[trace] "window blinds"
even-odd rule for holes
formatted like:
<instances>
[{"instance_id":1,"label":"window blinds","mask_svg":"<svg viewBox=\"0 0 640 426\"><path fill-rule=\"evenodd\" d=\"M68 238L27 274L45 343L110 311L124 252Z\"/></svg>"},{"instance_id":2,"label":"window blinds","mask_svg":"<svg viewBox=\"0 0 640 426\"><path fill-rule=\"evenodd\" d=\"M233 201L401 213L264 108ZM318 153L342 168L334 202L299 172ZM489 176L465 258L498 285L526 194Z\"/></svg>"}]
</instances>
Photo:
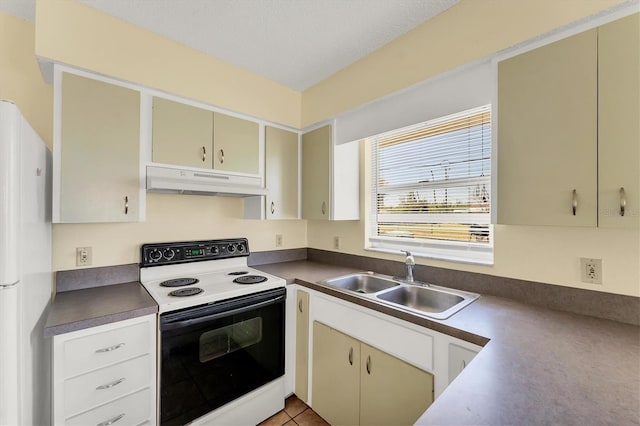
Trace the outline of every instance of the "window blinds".
<instances>
[{"instance_id":1,"label":"window blinds","mask_svg":"<svg viewBox=\"0 0 640 426\"><path fill-rule=\"evenodd\" d=\"M373 246L383 241L387 243L395 241L406 245L410 240L416 243L420 240L491 246L490 229L491 167L491 105L480 107L378 135L372 138L372 215L370 241Z\"/></svg>"}]
</instances>

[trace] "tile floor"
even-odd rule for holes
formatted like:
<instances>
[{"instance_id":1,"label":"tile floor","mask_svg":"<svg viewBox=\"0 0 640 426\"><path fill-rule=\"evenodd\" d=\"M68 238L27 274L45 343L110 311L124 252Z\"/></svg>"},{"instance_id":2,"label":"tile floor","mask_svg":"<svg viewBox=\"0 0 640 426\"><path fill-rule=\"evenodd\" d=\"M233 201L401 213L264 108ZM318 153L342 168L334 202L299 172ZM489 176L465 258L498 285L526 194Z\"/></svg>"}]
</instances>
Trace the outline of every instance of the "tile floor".
<instances>
[{"instance_id":1,"label":"tile floor","mask_svg":"<svg viewBox=\"0 0 640 426\"><path fill-rule=\"evenodd\" d=\"M330 425L303 402L294 395L293 395L285 400L285 408L281 411L259 424L259 426L328 426Z\"/></svg>"}]
</instances>

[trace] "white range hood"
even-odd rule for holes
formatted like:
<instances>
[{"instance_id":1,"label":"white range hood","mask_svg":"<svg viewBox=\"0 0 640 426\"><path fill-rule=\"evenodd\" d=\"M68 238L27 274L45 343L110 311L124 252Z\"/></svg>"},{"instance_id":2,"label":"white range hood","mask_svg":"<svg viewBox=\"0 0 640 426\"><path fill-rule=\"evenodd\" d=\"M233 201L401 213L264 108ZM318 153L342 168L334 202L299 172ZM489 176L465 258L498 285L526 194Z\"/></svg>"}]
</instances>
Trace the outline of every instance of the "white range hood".
<instances>
[{"instance_id":1,"label":"white range hood","mask_svg":"<svg viewBox=\"0 0 640 426\"><path fill-rule=\"evenodd\" d=\"M242 197L258 196L267 194L267 190L262 187L262 179L258 177L230 174L213 171L205 171L157 166L147 166L146 180L147 186L147 192L178 193L183 194L212 195Z\"/></svg>"}]
</instances>

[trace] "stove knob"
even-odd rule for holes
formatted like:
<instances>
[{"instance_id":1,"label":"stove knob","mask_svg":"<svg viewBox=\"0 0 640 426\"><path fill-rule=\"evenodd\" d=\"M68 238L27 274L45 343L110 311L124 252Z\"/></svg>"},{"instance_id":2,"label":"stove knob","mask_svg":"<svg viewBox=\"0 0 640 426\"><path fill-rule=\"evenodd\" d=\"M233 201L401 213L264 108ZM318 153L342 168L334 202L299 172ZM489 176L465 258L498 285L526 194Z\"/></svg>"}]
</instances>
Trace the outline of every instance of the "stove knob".
<instances>
[{"instance_id":1,"label":"stove knob","mask_svg":"<svg viewBox=\"0 0 640 426\"><path fill-rule=\"evenodd\" d=\"M245 249L243 244L238 244L237 247L237 251L241 253L244 252L244 248Z\"/></svg>"},{"instance_id":2,"label":"stove knob","mask_svg":"<svg viewBox=\"0 0 640 426\"><path fill-rule=\"evenodd\" d=\"M167 260L171 260L173 259L175 255L175 251L171 248L167 248L169 249L165 249L163 253L163 257Z\"/></svg>"},{"instance_id":3,"label":"stove knob","mask_svg":"<svg viewBox=\"0 0 640 426\"><path fill-rule=\"evenodd\" d=\"M157 262L158 261L162 258L162 253L157 249L153 249L153 250L149 252L148 256L150 260L150 261L154 262L153 261Z\"/></svg>"},{"instance_id":4,"label":"stove knob","mask_svg":"<svg viewBox=\"0 0 640 426\"><path fill-rule=\"evenodd\" d=\"M217 246L213 246L212 248L211 246L211 254L215 255L219 254L219 248Z\"/></svg>"},{"instance_id":5,"label":"stove knob","mask_svg":"<svg viewBox=\"0 0 640 426\"><path fill-rule=\"evenodd\" d=\"M229 244L227 249L229 253L234 253L236 248L234 244Z\"/></svg>"}]
</instances>

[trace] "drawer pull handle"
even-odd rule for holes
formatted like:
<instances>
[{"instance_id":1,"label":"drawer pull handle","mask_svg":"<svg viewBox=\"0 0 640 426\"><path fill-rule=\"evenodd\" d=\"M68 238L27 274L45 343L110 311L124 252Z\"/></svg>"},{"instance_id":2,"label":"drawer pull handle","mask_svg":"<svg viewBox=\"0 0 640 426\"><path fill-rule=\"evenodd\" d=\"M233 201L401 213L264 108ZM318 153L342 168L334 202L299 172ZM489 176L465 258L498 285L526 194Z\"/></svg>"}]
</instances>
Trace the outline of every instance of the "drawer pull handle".
<instances>
[{"instance_id":1,"label":"drawer pull handle","mask_svg":"<svg viewBox=\"0 0 640 426\"><path fill-rule=\"evenodd\" d=\"M224 164L224 151L225 150L221 149L219 151L219 160L220 164Z\"/></svg>"},{"instance_id":2,"label":"drawer pull handle","mask_svg":"<svg viewBox=\"0 0 640 426\"><path fill-rule=\"evenodd\" d=\"M626 201L626 196L625 192L624 187L621 187L619 191L620 201L620 216L624 216L625 214L625 210L627 202Z\"/></svg>"},{"instance_id":3,"label":"drawer pull handle","mask_svg":"<svg viewBox=\"0 0 640 426\"><path fill-rule=\"evenodd\" d=\"M122 343L104 348L96 350L95 352L98 353L104 353L113 351L120 348L124 346L125 344L123 341Z\"/></svg>"},{"instance_id":4,"label":"drawer pull handle","mask_svg":"<svg viewBox=\"0 0 640 426\"><path fill-rule=\"evenodd\" d=\"M122 419L125 415L125 413L122 413L110 419L103 422L97 424L96 426L107 426L111 425L116 422Z\"/></svg>"},{"instance_id":5,"label":"drawer pull handle","mask_svg":"<svg viewBox=\"0 0 640 426\"><path fill-rule=\"evenodd\" d=\"M206 147L204 146L202 146L202 154L201 159L202 157L202 162L205 162L206 160Z\"/></svg>"},{"instance_id":6,"label":"drawer pull handle","mask_svg":"<svg viewBox=\"0 0 640 426\"><path fill-rule=\"evenodd\" d=\"M572 194L572 212L573 216L576 216L577 209L578 205L577 190L575 189L573 189Z\"/></svg>"},{"instance_id":7,"label":"drawer pull handle","mask_svg":"<svg viewBox=\"0 0 640 426\"><path fill-rule=\"evenodd\" d=\"M129 201L128 196L125 196L125 202L124 209L125 215L127 215L129 210Z\"/></svg>"},{"instance_id":8,"label":"drawer pull handle","mask_svg":"<svg viewBox=\"0 0 640 426\"><path fill-rule=\"evenodd\" d=\"M369 355L367 358L366 364L366 368L367 374L371 375L371 358Z\"/></svg>"},{"instance_id":9,"label":"drawer pull handle","mask_svg":"<svg viewBox=\"0 0 640 426\"><path fill-rule=\"evenodd\" d=\"M349 351L348 358L349 364L352 365L353 365L353 347L351 347Z\"/></svg>"},{"instance_id":10,"label":"drawer pull handle","mask_svg":"<svg viewBox=\"0 0 640 426\"><path fill-rule=\"evenodd\" d=\"M301 312L302 314L303 310L302 300L301 298L298 302L298 306L299 312Z\"/></svg>"},{"instance_id":11,"label":"drawer pull handle","mask_svg":"<svg viewBox=\"0 0 640 426\"><path fill-rule=\"evenodd\" d=\"M270 208L272 216L274 214L275 210L275 205L273 201L272 200Z\"/></svg>"},{"instance_id":12,"label":"drawer pull handle","mask_svg":"<svg viewBox=\"0 0 640 426\"><path fill-rule=\"evenodd\" d=\"M121 383L127 379L123 377L115 381L96 387L96 390L105 390L113 387Z\"/></svg>"}]
</instances>

